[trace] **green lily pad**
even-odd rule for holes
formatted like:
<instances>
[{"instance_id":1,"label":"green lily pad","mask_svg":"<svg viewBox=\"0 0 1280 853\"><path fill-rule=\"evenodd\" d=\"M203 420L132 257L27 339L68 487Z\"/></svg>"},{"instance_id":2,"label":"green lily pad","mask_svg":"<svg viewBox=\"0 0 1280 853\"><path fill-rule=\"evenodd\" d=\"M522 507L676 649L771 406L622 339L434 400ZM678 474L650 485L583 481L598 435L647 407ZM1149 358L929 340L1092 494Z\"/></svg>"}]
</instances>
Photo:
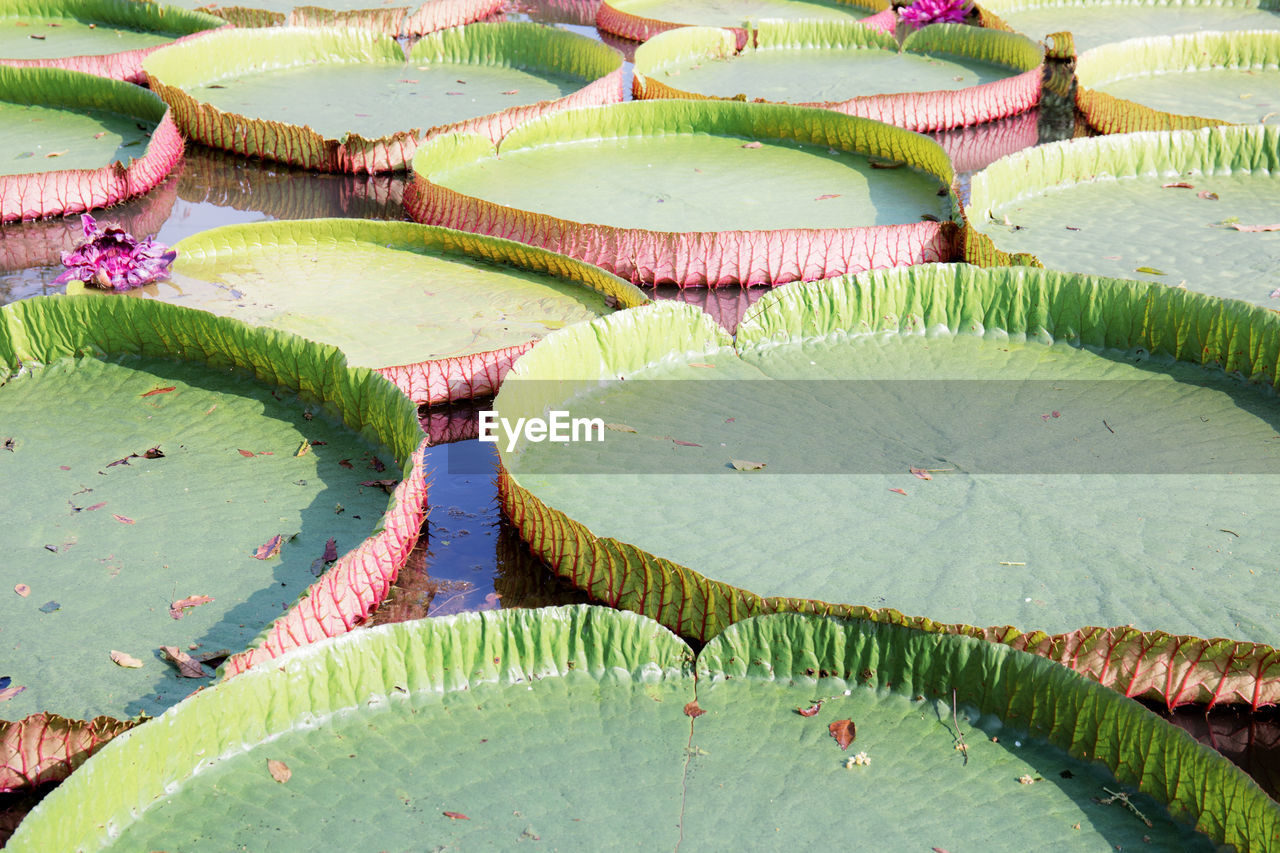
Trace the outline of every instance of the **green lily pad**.
<instances>
[{"instance_id":1,"label":"green lily pad","mask_svg":"<svg viewBox=\"0 0 1280 853\"><path fill-rule=\"evenodd\" d=\"M1151 843L1163 849L1212 850L1215 842L1260 847L1276 837L1280 809L1232 764L1141 707L1042 659L965 638L941 638L892 626L779 614L735 626L707 646L695 663L690 648L649 620L601 608L577 607L475 614L372 629L297 653L195 696L160 720L119 737L35 809L8 844L15 851L105 846L110 849L229 849L270 839L273 849L516 845L543 842L558 849L602 849L636 842L662 846L821 846L835 836L874 837L886 846L989 847L992 838L1020 838L1039 848L1069 850ZM844 752L827 731L843 717L856 725L856 741ZM331 803L339 790L363 815L359 821L334 816ZM1096 801L1120 793L1132 807ZM870 764L844 766L858 752L870 757ZM811 718L795 713L826 697Z\"/></svg>"},{"instance_id":2,"label":"green lily pad","mask_svg":"<svg viewBox=\"0 0 1280 853\"><path fill-rule=\"evenodd\" d=\"M713 101L640 101L598 109L569 111L519 126L497 145L473 134L457 134L431 141L415 158L416 185L407 207L419 221L515 239L594 263L633 281L695 285L782 283L845 271L950 258L953 247L949 186L953 173L944 151L931 140L874 121L794 106Z\"/></svg>"},{"instance_id":3,"label":"green lily pad","mask_svg":"<svg viewBox=\"0 0 1280 853\"><path fill-rule=\"evenodd\" d=\"M504 508L536 553L599 600L645 613L688 636L707 637L743 616L780 609L907 615L913 624L991 627L984 635L1012 640L1032 629L1078 640L1086 626L1134 626L1132 630L1252 641L1259 656L1280 645L1271 517L1280 455L1274 395L1211 368L1220 366L1272 387L1280 329L1274 313L1164 287L1011 268L996 270L930 265L781 289L754 305L733 341L692 307L658 304L549 336L519 362L494 404L509 424L550 410L627 426L635 432L603 430L602 441L536 442L505 429L498 436ZM1205 663L1165 684L1155 677L1169 649L1154 641L1106 658L1100 676L1169 702L1220 701L1225 692L1262 689L1251 675L1228 686L1217 663ZM1058 655L1058 641L1038 632L1041 653ZM761 470L736 471L734 459L767 464ZM1095 661L1078 648L1073 661L1092 672ZM1237 352L1236 337L1253 341L1249 353Z\"/></svg>"},{"instance_id":4,"label":"green lily pad","mask_svg":"<svg viewBox=\"0 0 1280 853\"><path fill-rule=\"evenodd\" d=\"M1104 46L1087 52L1079 58L1077 74L1080 82L1079 105L1091 125L1105 132L1183 129L1230 123L1280 123L1280 29L1269 32L1233 33L1202 33L1128 41Z\"/></svg>"},{"instance_id":5,"label":"green lily pad","mask_svg":"<svg viewBox=\"0 0 1280 853\"><path fill-rule=\"evenodd\" d=\"M999 161L973 177L967 219L1001 251L1030 253L1047 267L1086 273L1149 280L1274 307L1280 280L1280 231L1250 230L1280 223L1275 200L1280 189L1280 126L1229 126L1170 132L1118 135L1040 146Z\"/></svg>"},{"instance_id":6,"label":"green lily pad","mask_svg":"<svg viewBox=\"0 0 1280 853\"><path fill-rule=\"evenodd\" d=\"M762 21L754 32L754 44L739 49L734 31L693 26L660 34L636 50L635 90L639 98L683 97L758 100L815 106L884 121L918 131L937 130L973 124L1024 112L1039 100L1042 49L1024 36L950 23L912 32L900 47L893 37L856 23Z\"/></svg>"},{"instance_id":7,"label":"green lily pad","mask_svg":"<svg viewBox=\"0 0 1280 853\"><path fill-rule=\"evenodd\" d=\"M412 405L379 377L346 368L338 351L188 309L131 299L59 297L27 300L0 309L0 350L6 370L0 398L5 434L4 479L23 499L10 506L3 535L5 591L24 583L31 594L0 596L7 673L28 687L2 708L7 720L40 710L75 718L156 714L208 681L182 677L158 652L165 645L196 655L225 649L223 656L275 642L265 631L305 592L318 602L326 592L312 565L334 538L334 572L342 576L373 547L391 574L412 547L421 513L421 457L411 458L420 433ZM334 631L325 617L303 616L295 609L281 619L294 627L294 644ZM377 479L404 477L405 486L390 501ZM124 652L144 665L127 669L112 663L111 651ZM354 607L346 599L324 598L336 615ZM345 578L353 596L372 592ZM61 607L43 613L40 604L54 599Z\"/></svg>"},{"instance_id":8,"label":"green lily pad","mask_svg":"<svg viewBox=\"0 0 1280 853\"><path fill-rule=\"evenodd\" d=\"M498 137L519 121L568 107L621 100L621 59L612 49L577 34L526 23L477 24L428 35L414 44L407 57L394 38L359 29L295 28L268 30L232 30L155 52L144 64L150 86L171 104L185 133L212 147L326 171L381 172L405 169L421 141L449 130L470 130ZM300 89L314 94L298 99Z\"/></svg>"},{"instance_id":9,"label":"green lily pad","mask_svg":"<svg viewBox=\"0 0 1280 853\"><path fill-rule=\"evenodd\" d=\"M122 0L5 0L0 6L0 64L65 68L133 82L143 82L140 60L152 50L190 35L223 26L225 22L213 16L144 0L129 3Z\"/></svg>"},{"instance_id":10,"label":"green lily pad","mask_svg":"<svg viewBox=\"0 0 1280 853\"><path fill-rule=\"evenodd\" d=\"M987 24L1020 32L1040 41L1053 32L1070 31L1078 50L1090 49L1103 44L1141 37L1215 31L1280 30L1280 4L1275 0L1123 0L1119 2L1097 3L1086 0L988 0L981 4L985 10L998 16L997 21Z\"/></svg>"},{"instance_id":11,"label":"green lily pad","mask_svg":"<svg viewBox=\"0 0 1280 853\"><path fill-rule=\"evenodd\" d=\"M352 365L378 369L419 404L438 403L495 393L501 376L517 356L550 331L649 301L637 288L584 263L512 242L408 223L325 219L229 226L191 236L176 244L178 255L171 277L136 293L278 329L340 347Z\"/></svg>"},{"instance_id":12,"label":"green lily pad","mask_svg":"<svg viewBox=\"0 0 1280 853\"><path fill-rule=\"evenodd\" d=\"M160 182L181 157L182 141L163 102L154 95L131 84L74 71L46 68L0 68L0 200L0 222L33 219L102 207L146 191Z\"/></svg>"},{"instance_id":13,"label":"green lily pad","mask_svg":"<svg viewBox=\"0 0 1280 853\"><path fill-rule=\"evenodd\" d=\"M313 26L348 26L366 29L391 36L408 37L418 36L479 21L499 12L502 5L500 0L422 0L418 5L381 3L376 4L369 0L324 0L323 5L300 5L292 0L247 0L242 4L225 4L203 0L177 0L178 4L217 16L238 27Z\"/></svg>"},{"instance_id":14,"label":"green lily pad","mask_svg":"<svg viewBox=\"0 0 1280 853\"><path fill-rule=\"evenodd\" d=\"M746 44L749 32L762 20L818 21L859 21L882 32L891 32L897 20L889 4L878 0L755 0L728 2L724 0L695 0L691 2L676 0L606 0L600 4L595 23L601 30L630 40L643 42L664 31L686 26L727 27L735 30L741 46Z\"/></svg>"}]
</instances>

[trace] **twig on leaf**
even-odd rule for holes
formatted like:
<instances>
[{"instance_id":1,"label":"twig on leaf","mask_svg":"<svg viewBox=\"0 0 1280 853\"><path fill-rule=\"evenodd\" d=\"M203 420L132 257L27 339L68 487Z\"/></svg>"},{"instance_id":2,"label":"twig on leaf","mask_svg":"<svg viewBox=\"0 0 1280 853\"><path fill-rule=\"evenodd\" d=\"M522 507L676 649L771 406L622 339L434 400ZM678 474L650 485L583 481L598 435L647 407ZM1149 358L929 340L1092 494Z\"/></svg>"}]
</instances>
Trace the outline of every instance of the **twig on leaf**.
<instances>
[{"instance_id":1,"label":"twig on leaf","mask_svg":"<svg viewBox=\"0 0 1280 853\"><path fill-rule=\"evenodd\" d=\"M1145 816L1132 802L1127 794L1123 792L1114 792L1104 786L1103 790L1112 796L1107 798L1098 800L1099 804L1107 805L1118 802L1124 806L1147 825L1149 827L1153 826L1152 821Z\"/></svg>"}]
</instances>

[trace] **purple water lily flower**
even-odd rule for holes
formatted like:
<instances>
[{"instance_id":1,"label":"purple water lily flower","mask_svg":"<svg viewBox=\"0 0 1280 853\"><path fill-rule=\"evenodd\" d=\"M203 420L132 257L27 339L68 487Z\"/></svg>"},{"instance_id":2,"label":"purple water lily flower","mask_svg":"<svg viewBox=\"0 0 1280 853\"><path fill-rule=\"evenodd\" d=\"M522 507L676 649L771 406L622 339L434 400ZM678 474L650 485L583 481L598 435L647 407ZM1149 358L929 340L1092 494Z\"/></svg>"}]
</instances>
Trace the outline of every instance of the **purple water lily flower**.
<instances>
[{"instance_id":1,"label":"purple water lily flower","mask_svg":"<svg viewBox=\"0 0 1280 853\"><path fill-rule=\"evenodd\" d=\"M971 6L970 0L914 0L913 4L899 8L900 18L917 30L928 24L946 22L959 23L963 22Z\"/></svg>"},{"instance_id":2,"label":"purple water lily flower","mask_svg":"<svg viewBox=\"0 0 1280 853\"><path fill-rule=\"evenodd\" d=\"M100 228L94 218L87 214L81 214L85 242L72 251L62 254L62 262L68 269L55 279L55 283L79 280L89 286L112 291L126 291L166 277L170 266L176 257L176 251L149 238L140 241L119 227L111 226Z\"/></svg>"}]
</instances>

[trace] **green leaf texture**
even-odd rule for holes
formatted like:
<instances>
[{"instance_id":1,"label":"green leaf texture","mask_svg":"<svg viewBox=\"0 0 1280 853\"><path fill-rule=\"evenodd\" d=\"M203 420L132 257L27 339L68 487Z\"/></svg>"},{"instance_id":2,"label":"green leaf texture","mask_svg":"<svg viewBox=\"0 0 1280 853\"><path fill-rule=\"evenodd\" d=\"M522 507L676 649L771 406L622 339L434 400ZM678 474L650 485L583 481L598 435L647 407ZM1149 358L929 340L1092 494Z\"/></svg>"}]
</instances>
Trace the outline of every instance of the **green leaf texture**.
<instances>
[{"instance_id":1,"label":"green leaf texture","mask_svg":"<svg viewBox=\"0 0 1280 853\"><path fill-rule=\"evenodd\" d=\"M594 607L480 613L376 628L306 649L189 699L157 722L121 736L37 807L10 842L10 849L225 849L270 838L274 849L312 849L317 846L502 846L542 840L557 848L597 849L644 840L644 846L821 845L835 835L876 839L882 844L1022 849L1025 844L1067 850L1141 844L1142 835L1165 849L1211 850L1213 841L1261 851L1276 837L1280 809L1228 761L1136 704L1041 659L984 643L888 626L784 614L743 622L710 643L696 662L686 645L646 618ZM856 723L857 739L844 753L826 731L841 716ZM1152 825L1121 807L1094 802L1107 789L1126 792ZM287 781L273 780L268 760L288 766ZM340 791L360 818L332 809ZM867 766L843 766L858 751L871 756ZM810 719L795 713L824 699ZM968 752L956 750L958 725Z\"/></svg>"}]
</instances>

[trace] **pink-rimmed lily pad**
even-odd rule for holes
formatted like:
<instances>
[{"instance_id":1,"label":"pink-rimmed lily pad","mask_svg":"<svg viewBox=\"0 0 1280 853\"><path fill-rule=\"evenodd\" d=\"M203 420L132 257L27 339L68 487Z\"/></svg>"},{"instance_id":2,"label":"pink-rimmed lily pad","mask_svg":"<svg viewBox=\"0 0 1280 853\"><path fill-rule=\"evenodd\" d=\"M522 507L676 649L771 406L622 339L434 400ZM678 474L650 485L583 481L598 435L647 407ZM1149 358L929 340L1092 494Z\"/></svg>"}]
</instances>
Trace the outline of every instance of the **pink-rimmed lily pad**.
<instances>
[{"instance_id":1,"label":"pink-rimmed lily pad","mask_svg":"<svg viewBox=\"0 0 1280 853\"><path fill-rule=\"evenodd\" d=\"M901 44L892 36L857 23L762 21L752 33L751 45L739 48L733 30L690 26L660 34L637 49L633 89L637 98L710 98L791 103L876 119L917 131L935 131L985 122L1025 112L1039 101L1043 50L1023 36L957 24L942 24L911 32Z\"/></svg>"},{"instance_id":2,"label":"pink-rimmed lily pad","mask_svg":"<svg viewBox=\"0 0 1280 853\"><path fill-rule=\"evenodd\" d=\"M58 67L136 83L145 81L141 66L142 58L158 48L225 25L225 21L206 14L144 0L5 0L0 6L0 65Z\"/></svg>"},{"instance_id":3,"label":"pink-rimmed lily pad","mask_svg":"<svg viewBox=\"0 0 1280 853\"><path fill-rule=\"evenodd\" d=\"M887 0L752 0L733 2L722 0L697 0L691 3L680 0L602 0L596 16L596 25L600 30L636 42L643 42L663 32L686 26L726 27L734 31L739 49L748 43L750 30L762 20L825 21L858 21L870 28L886 33L893 32L898 18Z\"/></svg>"},{"instance_id":4,"label":"pink-rimmed lily pad","mask_svg":"<svg viewBox=\"0 0 1280 853\"><path fill-rule=\"evenodd\" d=\"M495 393L514 360L550 331L649 301L637 288L588 264L519 243L411 223L315 219L228 226L188 237L174 246L179 258L169 279L144 288L138 294L283 330L339 347L353 366L375 368L419 404L441 404Z\"/></svg>"},{"instance_id":5,"label":"pink-rimmed lily pad","mask_svg":"<svg viewBox=\"0 0 1280 853\"><path fill-rule=\"evenodd\" d=\"M624 426L593 444L500 443L502 506L536 554L599 601L650 615L685 636L704 637L750 615L785 610L852 615L1002 642L1052 658L1125 693L1167 703L1271 705L1280 703L1280 599L1273 578L1275 476L1280 315L1257 306L1149 284L1014 267L987 270L961 265L922 265L778 288L751 308L733 340L694 308L658 303L548 336L518 363L494 403L507 423L548 408ZM683 512L636 512L656 504L698 512L692 526Z\"/></svg>"},{"instance_id":6,"label":"pink-rimmed lily pad","mask_svg":"<svg viewBox=\"0 0 1280 853\"><path fill-rule=\"evenodd\" d=\"M930 139L883 123L811 108L718 101L644 101L566 112L521 125L496 146L475 134L453 134L428 142L414 159L416 179L405 204L418 221L519 240L593 263L634 282L696 286L775 284L820 278L849 271L950 259L956 234L949 189L954 174L943 149Z\"/></svg>"},{"instance_id":7,"label":"pink-rimmed lily pad","mask_svg":"<svg viewBox=\"0 0 1280 853\"><path fill-rule=\"evenodd\" d=\"M1118 0L1114 2L1097 2L1093 0L985 0L982 4L984 25L1023 33L1034 39L1042 40L1052 33L1066 31L1072 34L1076 48L1082 51L1105 44L1134 38L1211 31L1280 30L1280 3L1275 0Z\"/></svg>"},{"instance_id":8,"label":"pink-rimmed lily pad","mask_svg":"<svg viewBox=\"0 0 1280 853\"><path fill-rule=\"evenodd\" d=\"M449 131L471 131L496 139L519 122L567 108L622 100L621 59L614 50L577 34L527 23L475 24L434 33L416 42L406 55L394 38L360 29L288 28L224 31L155 52L143 63L151 87L173 106L175 118L185 134L212 147L322 171L368 173L404 170L423 141ZM299 99L300 88L313 94Z\"/></svg>"},{"instance_id":9,"label":"pink-rimmed lily pad","mask_svg":"<svg viewBox=\"0 0 1280 853\"><path fill-rule=\"evenodd\" d=\"M1224 125L1191 130L1155 131L1108 135L1038 146L999 160L974 176L966 216L972 229L1002 252L1020 254L1023 261L1067 271L1149 281L1275 308L1280 283L1280 230L1271 229L1280 222L1276 201L1280 187L1280 125Z\"/></svg>"},{"instance_id":10,"label":"pink-rimmed lily pad","mask_svg":"<svg viewBox=\"0 0 1280 853\"><path fill-rule=\"evenodd\" d=\"M1225 124L1280 124L1280 27L1273 31L1200 33L1147 38L1109 44L1084 52L1077 61L1078 83L1077 104L1092 127L1109 134L1145 130L1178 130Z\"/></svg>"},{"instance_id":11,"label":"pink-rimmed lily pad","mask_svg":"<svg viewBox=\"0 0 1280 853\"><path fill-rule=\"evenodd\" d=\"M238 27L254 28L284 26L333 26L356 27L398 37L413 37L482 20L501 9L502 0L424 0L415 7L410 1L398 6L392 0L378 4L373 0L323 0L316 4L300 4L292 0L246 0L245 4L213 2L202 0L179 0L179 4L219 17Z\"/></svg>"},{"instance_id":12,"label":"pink-rimmed lily pad","mask_svg":"<svg viewBox=\"0 0 1280 853\"><path fill-rule=\"evenodd\" d=\"M3 530L7 574L31 593L0 598L9 670L25 690L4 703L0 735L0 790L61 777L117 727L74 722L104 716L124 720L158 712L207 682L213 671L193 663L186 677L164 659L213 653L224 677L297 646L346 631L365 620L387 592L418 536L426 491L416 407L372 371L350 368L336 349L199 311L121 296L33 298L0 308L0 347L5 380L0 389L5 434L4 481L25 496ZM389 477L393 496L364 482ZM117 665L115 651L142 663L140 667Z\"/></svg>"},{"instance_id":13,"label":"pink-rimmed lily pad","mask_svg":"<svg viewBox=\"0 0 1280 853\"><path fill-rule=\"evenodd\" d=\"M0 66L0 147L4 152L5 167L0 168L0 222L35 219L104 207L148 191L162 181L182 156L183 141L164 103L153 94L131 84L74 71L45 68L14 68Z\"/></svg>"}]
</instances>

